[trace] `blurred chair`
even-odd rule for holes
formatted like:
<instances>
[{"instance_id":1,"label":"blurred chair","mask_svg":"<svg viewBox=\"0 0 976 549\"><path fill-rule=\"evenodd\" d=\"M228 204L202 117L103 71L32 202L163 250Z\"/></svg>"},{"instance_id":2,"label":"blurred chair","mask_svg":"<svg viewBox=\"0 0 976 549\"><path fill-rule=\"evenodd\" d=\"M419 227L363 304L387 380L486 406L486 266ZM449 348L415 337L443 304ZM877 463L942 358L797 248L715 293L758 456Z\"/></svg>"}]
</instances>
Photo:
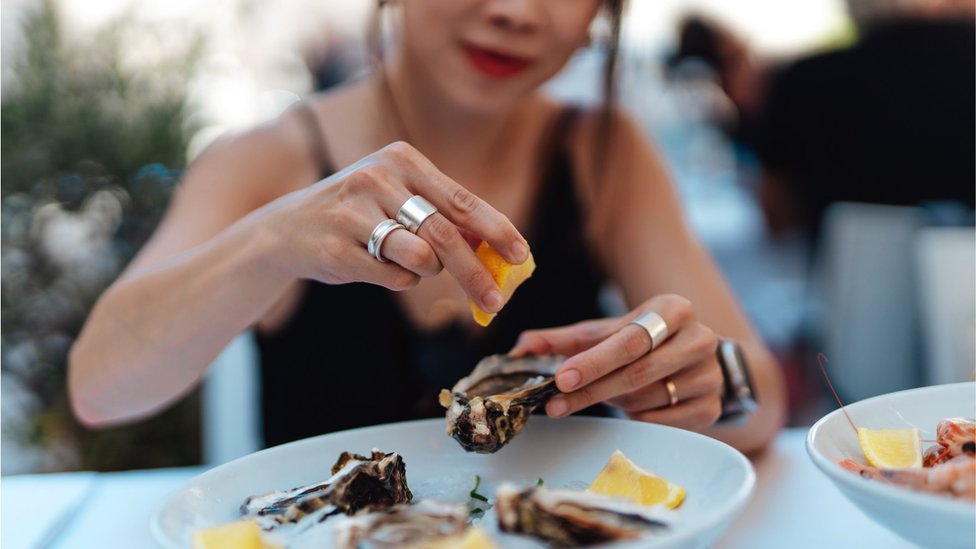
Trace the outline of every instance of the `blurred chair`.
<instances>
[{"instance_id":1,"label":"blurred chair","mask_svg":"<svg viewBox=\"0 0 976 549\"><path fill-rule=\"evenodd\" d=\"M818 256L817 279L822 299L819 323L825 352L829 361L829 371L835 387L846 401L851 402L876 395L918 386L922 379L920 364L913 243L916 231L923 225L923 214L916 208L854 203L836 203L826 211Z\"/></svg>"},{"instance_id":2,"label":"blurred chair","mask_svg":"<svg viewBox=\"0 0 976 549\"><path fill-rule=\"evenodd\" d=\"M923 336L925 365L923 380L927 385L972 380L976 364L976 230L972 227L932 227L921 229L916 236L914 249L917 271L920 332Z\"/></svg>"},{"instance_id":3,"label":"blurred chair","mask_svg":"<svg viewBox=\"0 0 976 549\"><path fill-rule=\"evenodd\" d=\"M262 449L260 391L260 379L258 367L258 351L251 332L245 332L230 342L210 367L204 379L202 394L202 450L204 464L217 465Z\"/></svg>"}]
</instances>

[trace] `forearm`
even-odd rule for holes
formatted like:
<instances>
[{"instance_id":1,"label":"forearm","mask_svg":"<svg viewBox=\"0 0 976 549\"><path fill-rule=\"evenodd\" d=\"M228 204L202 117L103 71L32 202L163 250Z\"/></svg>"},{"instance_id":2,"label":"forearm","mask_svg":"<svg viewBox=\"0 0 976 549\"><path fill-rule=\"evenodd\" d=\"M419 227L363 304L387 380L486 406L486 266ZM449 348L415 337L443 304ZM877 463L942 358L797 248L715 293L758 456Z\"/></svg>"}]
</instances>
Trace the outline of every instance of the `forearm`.
<instances>
[{"instance_id":1,"label":"forearm","mask_svg":"<svg viewBox=\"0 0 976 549\"><path fill-rule=\"evenodd\" d=\"M258 319L282 293L292 279L274 263L274 238L260 229L252 218L246 218L205 243L164 261L129 274L112 286L97 303L70 354L69 373L69 390L76 415L86 424L101 426L136 419L156 411L188 391L200 378L208 365L231 339Z\"/></svg>"},{"instance_id":2,"label":"forearm","mask_svg":"<svg viewBox=\"0 0 976 549\"><path fill-rule=\"evenodd\" d=\"M705 431L705 434L721 440L746 453L755 453L765 448L785 422L787 405L784 381L778 363L761 341L743 342L744 352L749 365L759 405L758 410L750 416L745 423L730 425L717 425Z\"/></svg>"}]
</instances>

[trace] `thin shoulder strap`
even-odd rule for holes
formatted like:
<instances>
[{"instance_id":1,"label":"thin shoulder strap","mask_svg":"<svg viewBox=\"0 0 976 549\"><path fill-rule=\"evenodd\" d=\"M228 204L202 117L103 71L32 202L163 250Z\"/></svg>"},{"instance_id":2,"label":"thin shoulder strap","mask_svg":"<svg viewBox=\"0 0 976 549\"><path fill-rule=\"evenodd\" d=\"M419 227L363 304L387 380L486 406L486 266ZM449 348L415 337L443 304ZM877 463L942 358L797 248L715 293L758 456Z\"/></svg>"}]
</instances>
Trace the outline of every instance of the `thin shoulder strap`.
<instances>
[{"instance_id":1,"label":"thin shoulder strap","mask_svg":"<svg viewBox=\"0 0 976 549\"><path fill-rule=\"evenodd\" d=\"M582 110L579 105L570 104L561 109L551 127L547 145L550 158L564 149L567 140Z\"/></svg>"},{"instance_id":2,"label":"thin shoulder strap","mask_svg":"<svg viewBox=\"0 0 976 549\"><path fill-rule=\"evenodd\" d=\"M566 145L581 112L581 106L572 104L562 108L550 125L541 150L545 162L542 193L543 195L551 186L559 184L552 182L554 174L561 169L568 160Z\"/></svg>"},{"instance_id":3,"label":"thin shoulder strap","mask_svg":"<svg viewBox=\"0 0 976 549\"><path fill-rule=\"evenodd\" d=\"M315 158L317 163L320 179L327 177L335 171L329 155L328 150L321 127L313 110L311 105L306 102L301 102L298 106L296 110L306 129L309 137L309 144L313 158Z\"/></svg>"}]
</instances>

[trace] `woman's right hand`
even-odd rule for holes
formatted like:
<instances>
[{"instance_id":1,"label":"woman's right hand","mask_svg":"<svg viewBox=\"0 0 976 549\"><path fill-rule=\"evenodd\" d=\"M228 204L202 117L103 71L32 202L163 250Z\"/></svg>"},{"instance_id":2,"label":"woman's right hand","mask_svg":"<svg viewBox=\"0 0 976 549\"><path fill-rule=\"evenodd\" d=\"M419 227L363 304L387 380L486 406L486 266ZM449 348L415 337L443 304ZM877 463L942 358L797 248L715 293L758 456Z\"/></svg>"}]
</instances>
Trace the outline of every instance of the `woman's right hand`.
<instances>
[{"instance_id":1,"label":"woman's right hand","mask_svg":"<svg viewBox=\"0 0 976 549\"><path fill-rule=\"evenodd\" d=\"M511 263L520 264L528 258L527 242L508 219L484 201L442 173L418 151L404 142L396 142L370 155L319 183L281 198L265 207L282 252L278 257L293 276L334 284L369 282L397 291L412 288L422 277L433 276L445 269L455 278L470 298L487 312L497 312L504 304L499 288L486 268L476 257L469 242L472 238L486 241ZM367 251L367 242L376 225L387 219L394 219L401 206L414 195L420 195L439 210L425 219L415 234L407 230L395 230L387 236L380 250L387 263L380 262Z\"/></svg>"}]
</instances>

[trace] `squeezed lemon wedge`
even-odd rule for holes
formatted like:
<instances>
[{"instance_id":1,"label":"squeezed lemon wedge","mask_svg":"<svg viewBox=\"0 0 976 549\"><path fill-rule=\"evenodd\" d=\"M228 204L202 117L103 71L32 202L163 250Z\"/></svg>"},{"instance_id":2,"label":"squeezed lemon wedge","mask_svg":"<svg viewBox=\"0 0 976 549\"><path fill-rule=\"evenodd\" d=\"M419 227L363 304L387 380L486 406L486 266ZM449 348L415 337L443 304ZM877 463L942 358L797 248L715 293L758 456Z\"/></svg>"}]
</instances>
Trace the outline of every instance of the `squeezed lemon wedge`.
<instances>
[{"instance_id":1,"label":"squeezed lemon wedge","mask_svg":"<svg viewBox=\"0 0 976 549\"><path fill-rule=\"evenodd\" d=\"M476 250L475 255L486 267L501 290L503 302L507 303L514 293L517 287L531 276L536 266L530 251L526 261L519 265L514 265L508 262L500 255L486 242L482 242ZM472 311L474 319L478 324L484 327L488 326L497 313L488 313L482 310L469 298L469 305Z\"/></svg>"},{"instance_id":2,"label":"squeezed lemon wedge","mask_svg":"<svg viewBox=\"0 0 976 549\"><path fill-rule=\"evenodd\" d=\"M193 538L193 549L278 549L278 546L265 542L262 536L260 527L254 521L246 520L220 525L195 532Z\"/></svg>"},{"instance_id":3,"label":"squeezed lemon wedge","mask_svg":"<svg viewBox=\"0 0 976 549\"><path fill-rule=\"evenodd\" d=\"M875 429L857 428L860 445L865 456L870 465L884 469L922 467L922 458L920 432L918 428L898 429Z\"/></svg>"},{"instance_id":4,"label":"squeezed lemon wedge","mask_svg":"<svg viewBox=\"0 0 976 549\"><path fill-rule=\"evenodd\" d=\"M620 451L616 450L602 470L587 489L588 492L624 497L642 505L653 505L662 504L671 509L677 508L684 501L686 489L636 465Z\"/></svg>"}]
</instances>

